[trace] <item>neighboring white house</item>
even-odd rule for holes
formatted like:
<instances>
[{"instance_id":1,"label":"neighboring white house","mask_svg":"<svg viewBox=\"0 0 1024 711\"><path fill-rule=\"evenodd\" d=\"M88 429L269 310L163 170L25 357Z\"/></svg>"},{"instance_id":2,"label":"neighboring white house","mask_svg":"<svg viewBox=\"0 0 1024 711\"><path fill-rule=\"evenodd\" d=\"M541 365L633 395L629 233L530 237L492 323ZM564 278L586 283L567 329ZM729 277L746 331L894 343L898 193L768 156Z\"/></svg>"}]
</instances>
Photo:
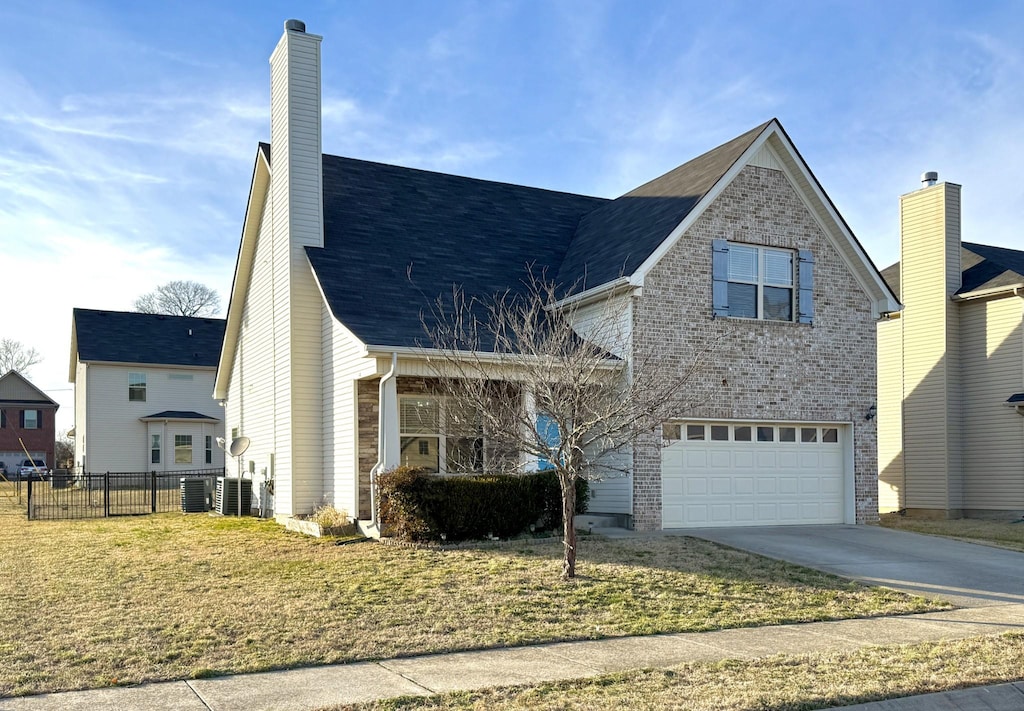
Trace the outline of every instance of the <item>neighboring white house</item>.
<instances>
[{"instance_id":1,"label":"neighboring white house","mask_svg":"<svg viewBox=\"0 0 1024 711\"><path fill-rule=\"evenodd\" d=\"M75 386L75 467L83 471L98 472L181 471L224 467L224 453L215 440L224 436L223 410L211 396L225 320L83 309L74 309L69 378Z\"/></svg>"},{"instance_id":2,"label":"neighboring white house","mask_svg":"<svg viewBox=\"0 0 1024 711\"><path fill-rule=\"evenodd\" d=\"M617 515L641 529L786 523L862 523L877 520L875 324L900 306L776 119L755 128L614 200L486 181L322 154L320 42L300 21L290 20L271 58L271 143L258 146L213 397L225 400L227 426L250 439L249 469L275 479L273 510L279 516L303 514L326 502L364 520L371 515L370 470L410 462L451 474L485 468L486 443L461 441L446 431L447 403L433 393L421 316L437 296L457 285L470 297L520 288L528 266L597 299L609 293L627 301L617 343L601 345L627 360L661 351L681 360L714 347L714 358L691 388L699 407L677 413L630 452L630 475L596 484L590 511ZM583 338L593 334L593 321L577 325Z\"/></svg>"}]
</instances>

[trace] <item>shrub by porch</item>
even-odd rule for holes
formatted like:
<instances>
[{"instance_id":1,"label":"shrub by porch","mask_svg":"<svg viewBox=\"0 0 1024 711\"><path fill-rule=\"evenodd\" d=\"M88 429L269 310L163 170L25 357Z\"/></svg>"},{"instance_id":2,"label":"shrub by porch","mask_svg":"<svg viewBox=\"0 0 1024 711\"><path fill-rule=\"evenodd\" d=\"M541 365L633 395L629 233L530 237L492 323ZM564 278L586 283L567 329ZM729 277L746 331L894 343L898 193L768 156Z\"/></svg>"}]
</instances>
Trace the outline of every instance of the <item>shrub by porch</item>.
<instances>
[{"instance_id":1,"label":"shrub by porch","mask_svg":"<svg viewBox=\"0 0 1024 711\"><path fill-rule=\"evenodd\" d=\"M420 542L445 540L453 541L485 538L490 535L508 538L528 532L532 526L540 530L560 530L562 523L562 499L558 479L552 471L520 475L489 474L465 476L438 476L416 468L401 467L379 476L380 510L384 534L403 540ZM576 512L585 512L588 496L587 481L577 480Z\"/></svg>"}]
</instances>

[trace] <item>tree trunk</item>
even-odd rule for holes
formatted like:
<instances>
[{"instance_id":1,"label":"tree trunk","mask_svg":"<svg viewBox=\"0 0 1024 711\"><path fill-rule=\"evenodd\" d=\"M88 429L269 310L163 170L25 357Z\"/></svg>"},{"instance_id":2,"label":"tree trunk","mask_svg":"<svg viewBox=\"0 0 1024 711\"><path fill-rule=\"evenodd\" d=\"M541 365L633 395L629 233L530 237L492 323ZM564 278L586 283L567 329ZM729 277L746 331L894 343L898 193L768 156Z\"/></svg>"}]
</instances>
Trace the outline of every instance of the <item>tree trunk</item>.
<instances>
[{"instance_id":1,"label":"tree trunk","mask_svg":"<svg viewBox=\"0 0 1024 711\"><path fill-rule=\"evenodd\" d=\"M567 580L575 577L577 547L576 532L574 524L576 497L575 479L565 472L559 470L558 475L562 496L563 530L563 541L564 551L562 571L562 579Z\"/></svg>"}]
</instances>

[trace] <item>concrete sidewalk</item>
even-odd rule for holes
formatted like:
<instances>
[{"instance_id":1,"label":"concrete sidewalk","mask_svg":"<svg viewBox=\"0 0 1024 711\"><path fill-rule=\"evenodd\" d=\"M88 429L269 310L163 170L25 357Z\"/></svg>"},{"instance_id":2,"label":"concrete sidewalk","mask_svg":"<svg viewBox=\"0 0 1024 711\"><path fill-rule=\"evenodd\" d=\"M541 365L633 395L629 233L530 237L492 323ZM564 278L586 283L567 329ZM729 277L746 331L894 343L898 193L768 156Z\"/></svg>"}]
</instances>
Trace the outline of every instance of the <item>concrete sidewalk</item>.
<instances>
[{"instance_id":1,"label":"concrete sidewalk","mask_svg":"<svg viewBox=\"0 0 1024 711\"><path fill-rule=\"evenodd\" d=\"M632 637L436 655L184 681L6 699L0 700L0 711L39 711L47 709L100 710L164 709L186 711L300 711L336 704L363 702L405 695L420 695L595 676L633 669L668 667L687 662L753 658L779 653L803 654L817 652L851 650L870 645L890 645L945 640L1024 629L1024 604L1004 604L906 616L726 630L712 632ZM886 711L1024 709L1024 694L1017 705L1006 705L1023 686L1001 685L997 687L883 702L856 707Z\"/></svg>"}]
</instances>

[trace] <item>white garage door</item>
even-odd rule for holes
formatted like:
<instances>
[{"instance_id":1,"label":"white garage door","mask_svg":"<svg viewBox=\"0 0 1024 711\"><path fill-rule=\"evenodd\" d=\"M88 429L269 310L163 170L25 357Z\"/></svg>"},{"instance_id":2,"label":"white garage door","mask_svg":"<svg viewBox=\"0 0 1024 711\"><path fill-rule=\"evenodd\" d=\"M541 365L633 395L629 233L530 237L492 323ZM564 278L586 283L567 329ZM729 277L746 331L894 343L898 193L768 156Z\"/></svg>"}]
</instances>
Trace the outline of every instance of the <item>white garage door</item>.
<instances>
[{"instance_id":1,"label":"white garage door","mask_svg":"<svg viewBox=\"0 0 1024 711\"><path fill-rule=\"evenodd\" d=\"M844 522L844 470L843 429L834 425L802 424L689 422L665 427L667 438L677 440L662 450L663 528L838 523Z\"/></svg>"}]
</instances>

